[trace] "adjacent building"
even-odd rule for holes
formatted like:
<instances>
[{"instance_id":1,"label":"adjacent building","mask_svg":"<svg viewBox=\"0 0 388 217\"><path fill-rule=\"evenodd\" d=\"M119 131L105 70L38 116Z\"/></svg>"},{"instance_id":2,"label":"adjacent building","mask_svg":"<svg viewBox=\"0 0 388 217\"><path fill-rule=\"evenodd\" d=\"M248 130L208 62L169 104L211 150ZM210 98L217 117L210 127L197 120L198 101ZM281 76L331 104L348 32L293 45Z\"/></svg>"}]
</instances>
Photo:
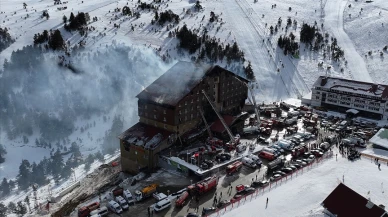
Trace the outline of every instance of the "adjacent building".
<instances>
[{"instance_id":1,"label":"adjacent building","mask_svg":"<svg viewBox=\"0 0 388 217\"><path fill-rule=\"evenodd\" d=\"M205 91L219 112L223 114L234 115L240 113L245 103L247 96L247 80L231 72L216 65L199 65L189 62L178 62L150 85L137 95L138 101L138 108L139 122L124 132L119 136L120 142L122 170L135 173L144 168L153 168L157 166L158 162L158 158L157 154L162 150L168 148L187 132L198 126L203 121L201 111L206 114L212 112L207 100L202 92Z\"/></svg>"},{"instance_id":2,"label":"adjacent building","mask_svg":"<svg viewBox=\"0 0 388 217\"><path fill-rule=\"evenodd\" d=\"M388 120L388 85L371 83L352 80L332 77L320 76L314 84L312 88L311 103L312 106L328 108L326 109L342 112L352 112L364 117L380 120Z\"/></svg>"},{"instance_id":3,"label":"adjacent building","mask_svg":"<svg viewBox=\"0 0 388 217\"><path fill-rule=\"evenodd\" d=\"M331 217L388 217L388 213L385 211L385 207L382 205L376 205L370 200L365 198L342 183L340 183L321 204L325 208L324 213Z\"/></svg>"},{"instance_id":4,"label":"adjacent building","mask_svg":"<svg viewBox=\"0 0 388 217\"><path fill-rule=\"evenodd\" d=\"M384 149L384 150L388 150L388 129L384 128L382 128L369 140L370 144L371 142L375 148Z\"/></svg>"}]
</instances>

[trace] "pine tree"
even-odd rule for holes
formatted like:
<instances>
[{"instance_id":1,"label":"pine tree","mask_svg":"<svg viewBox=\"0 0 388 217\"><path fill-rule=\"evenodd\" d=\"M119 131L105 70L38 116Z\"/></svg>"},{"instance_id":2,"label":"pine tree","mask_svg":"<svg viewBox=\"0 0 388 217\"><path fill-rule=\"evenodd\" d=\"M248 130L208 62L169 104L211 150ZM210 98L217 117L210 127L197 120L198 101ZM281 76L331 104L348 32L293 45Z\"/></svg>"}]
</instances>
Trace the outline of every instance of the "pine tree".
<instances>
[{"instance_id":1,"label":"pine tree","mask_svg":"<svg viewBox=\"0 0 388 217\"><path fill-rule=\"evenodd\" d=\"M194 6L197 11L201 10L203 8L201 4L200 5L200 1L196 1L195 6Z\"/></svg>"},{"instance_id":2,"label":"pine tree","mask_svg":"<svg viewBox=\"0 0 388 217\"><path fill-rule=\"evenodd\" d=\"M27 207L21 202L23 201L18 201L17 204L16 208L16 212L15 213L21 216L25 215L27 212Z\"/></svg>"},{"instance_id":3,"label":"pine tree","mask_svg":"<svg viewBox=\"0 0 388 217\"><path fill-rule=\"evenodd\" d=\"M8 208L8 212L9 211L12 213L16 213L16 206L14 202L10 202L7 207Z\"/></svg>"},{"instance_id":4,"label":"pine tree","mask_svg":"<svg viewBox=\"0 0 388 217\"><path fill-rule=\"evenodd\" d=\"M49 39L49 41L48 43L51 49L52 48L54 50L63 50L65 45L65 43L59 30L58 29L54 31L54 32Z\"/></svg>"},{"instance_id":5,"label":"pine tree","mask_svg":"<svg viewBox=\"0 0 388 217\"><path fill-rule=\"evenodd\" d=\"M27 5L24 1L23 6L23 8L26 9Z\"/></svg>"},{"instance_id":6,"label":"pine tree","mask_svg":"<svg viewBox=\"0 0 388 217\"><path fill-rule=\"evenodd\" d=\"M70 23L71 22L73 21L75 17L72 11L69 18Z\"/></svg>"},{"instance_id":7,"label":"pine tree","mask_svg":"<svg viewBox=\"0 0 388 217\"><path fill-rule=\"evenodd\" d=\"M84 166L85 171L89 171L92 163L94 162L94 156L91 154L90 153L85 161L85 168Z\"/></svg>"},{"instance_id":8,"label":"pine tree","mask_svg":"<svg viewBox=\"0 0 388 217\"><path fill-rule=\"evenodd\" d=\"M31 180L31 173L30 168L31 166L28 160L22 160L22 162L20 166L19 167L19 175L18 173L17 179L18 185L21 190L24 190L28 188Z\"/></svg>"},{"instance_id":9,"label":"pine tree","mask_svg":"<svg viewBox=\"0 0 388 217\"><path fill-rule=\"evenodd\" d=\"M30 213L31 211L30 204L30 200L28 196L29 195L27 195L24 200L24 201L27 205L29 209Z\"/></svg>"},{"instance_id":10,"label":"pine tree","mask_svg":"<svg viewBox=\"0 0 388 217\"><path fill-rule=\"evenodd\" d=\"M64 15L62 19L63 19L63 23L65 23L66 25L67 21L67 17Z\"/></svg>"},{"instance_id":11,"label":"pine tree","mask_svg":"<svg viewBox=\"0 0 388 217\"><path fill-rule=\"evenodd\" d=\"M79 145L75 142L74 141L71 145L70 150L70 152L72 152L74 157L76 158L81 157L82 154L81 154Z\"/></svg>"},{"instance_id":12,"label":"pine tree","mask_svg":"<svg viewBox=\"0 0 388 217\"><path fill-rule=\"evenodd\" d=\"M249 60L248 65L245 69L245 73L247 77L247 78L252 80L254 77L254 75L251 63Z\"/></svg>"},{"instance_id":13,"label":"pine tree","mask_svg":"<svg viewBox=\"0 0 388 217\"><path fill-rule=\"evenodd\" d=\"M6 214L8 209L1 201L0 203L0 217L6 217Z\"/></svg>"},{"instance_id":14,"label":"pine tree","mask_svg":"<svg viewBox=\"0 0 388 217\"><path fill-rule=\"evenodd\" d=\"M159 20L159 16L157 11L155 11L155 13L154 17L155 21L158 21Z\"/></svg>"},{"instance_id":15,"label":"pine tree","mask_svg":"<svg viewBox=\"0 0 388 217\"><path fill-rule=\"evenodd\" d=\"M104 157L102 153L100 152L102 151L99 151L95 153L95 157L99 162L103 163L104 161Z\"/></svg>"},{"instance_id":16,"label":"pine tree","mask_svg":"<svg viewBox=\"0 0 388 217\"><path fill-rule=\"evenodd\" d=\"M3 178L2 183L0 185L0 191L1 191L3 196L9 195L9 194L11 190L8 182L6 178Z\"/></svg>"},{"instance_id":17,"label":"pine tree","mask_svg":"<svg viewBox=\"0 0 388 217\"><path fill-rule=\"evenodd\" d=\"M55 181L58 181L59 179L59 177L64 166L64 161L62 156L59 150L57 150L52 157L50 166L51 172L51 173L54 177Z\"/></svg>"},{"instance_id":18,"label":"pine tree","mask_svg":"<svg viewBox=\"0 0 388 217\"><path fill-rule=\"evenodd\" d=\"M0 164L4 162L5 162L5 156L7 153L6 149L5 148L1 143L0 146Z\"/></svg>"}]
</instances>

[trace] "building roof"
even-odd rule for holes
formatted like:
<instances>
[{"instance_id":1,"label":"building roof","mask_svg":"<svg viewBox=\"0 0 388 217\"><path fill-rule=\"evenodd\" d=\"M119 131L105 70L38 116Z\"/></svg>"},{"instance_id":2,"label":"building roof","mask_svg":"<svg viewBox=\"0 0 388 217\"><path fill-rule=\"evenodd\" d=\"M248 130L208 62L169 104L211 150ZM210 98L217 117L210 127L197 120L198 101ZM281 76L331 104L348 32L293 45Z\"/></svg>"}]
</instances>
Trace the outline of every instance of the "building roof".
<instances>
[{"instance_id":1,"label":"building roof","mask_svg":"<svg viewBox=\"0 0 388 217\"><path fill-rule=\"evenodd\" d=\"M205 76L216 69L225 71L231 73L236 76L235 74L217 65L213 66L206 64L195 64L191 62L180 61L173 66L167 71L141 92L137 96L137 98L151 101L160 104L175 106L181 99L185 96L197 85L202 81ZM246 82L248 81L241 77L238 78Z\"/></svg>"},{"instance_id":2,"label":"building roof","mask_svg":"<svg viewBox=\"0 0 388 217\"><path fill-rule=\"evenodd\" d=\"M388 149L388 129L384 128L382 128L368 141L378 146L380 146Z\"/></svg>"},{"instance_id":3,"label":"building roof","mask_svg":"<svg viewBox=\"0 0 388 217\"><path fill-rule=\"evenodd\" d=\"M323 207L327 209L331 213L339 217L388 217L388 214L383 215L385 212L385 210L376 205L369 201L365 198L342 183L340 183L330 194L323 202Z\"/></svg>"},{"instance_id":4,"label":"building roof","mask_svg":"<svg viewBox=\"0 0 388 217\"><path fill-rule=\"evenodd\" d=\"M172 132L149 125L143 124L145 123L138 122L130 128L128 129L118 136L118 138L127 142L131 144L133 144L144 147L146 149L153 149L157 147L163 140L170 138L168 137L173 134Z\"/></svg>"},{"instance_id":5,"label":"building roof","mask_svg":"<svg viewBox=\"0 0 388 217\"><path fill-rule=\"evenodd\" d=\"M332 77L320 76L314 84L314 87L319 87L326 88L332 90L343 91L348 92L354 94L360 94L375 97L388 98L388 85L382 84L377 84L366 82L359 81L340 78ZM322 81L326 79L327 79L326 82Z\"/></svg>"}]
</instances>

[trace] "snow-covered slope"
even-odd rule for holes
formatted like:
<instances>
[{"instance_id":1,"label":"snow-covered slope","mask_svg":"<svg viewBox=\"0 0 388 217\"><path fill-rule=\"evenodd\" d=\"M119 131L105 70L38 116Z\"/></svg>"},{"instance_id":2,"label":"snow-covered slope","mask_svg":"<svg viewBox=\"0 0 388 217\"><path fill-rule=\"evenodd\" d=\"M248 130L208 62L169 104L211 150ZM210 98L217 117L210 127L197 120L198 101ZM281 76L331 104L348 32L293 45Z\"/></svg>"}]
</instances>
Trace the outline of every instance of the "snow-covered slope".
<instances>
[{"instance_id":1,"label":"snow-covered slope","mask_svg":"<svg viewBox=\"0 0 388 217\"><path fill-rule=\"evenodd\" d=\"M347 4L347 0L327 0L325 6L325 25L334 35L340 45L345 51L345 56L348 62L348 66L352 75L353 79L368 82L373 82L369 74L364 60L356 50L354 44L351 40L346 33L344 29L344 10Z\"/></svg>"},{"instance_id":2,"label":"snow-covered slope","mask_svg":"<svg viewBox=\"0 0 388 217\"><path fill-rule=\"evenodd\" d=\"M249 217L258 216L269 217L276 216L293 217L297 216L302 217L324 216L320 205L323 201L338 184L343 181L349 187L366 198L370 198L372 202L378 205L381 204L388 206L388 196L386 191L388 180L388 166L382 165L380 171L375 163L367 159L362 159L354 162L350 161L339 154L337 162L335 156L328 160L324 161L309 171L278 186L268 192L261 194L251 201L247 199L245 203L239 207L226 212L222 211L220 216L231 217L243 216ZM268 206L266 209L266 200L268 197Z\"/></svg>"}]
</instances>

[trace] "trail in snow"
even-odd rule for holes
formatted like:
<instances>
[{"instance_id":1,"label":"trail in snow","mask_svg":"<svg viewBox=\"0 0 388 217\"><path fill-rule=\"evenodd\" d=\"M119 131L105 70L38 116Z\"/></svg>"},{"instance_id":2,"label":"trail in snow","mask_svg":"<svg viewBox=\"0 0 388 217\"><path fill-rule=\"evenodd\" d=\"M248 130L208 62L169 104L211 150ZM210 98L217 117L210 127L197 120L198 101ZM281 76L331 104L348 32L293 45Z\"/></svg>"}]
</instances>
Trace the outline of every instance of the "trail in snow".
<instances>
[{"instance_id":1,"label":"trail in snow","mask_svg":"<svg viewBox=\"0 0 388 217\"><path fill-rule=\"evenodd\" d=\"M368 71L365 63L363 59L356 50L353 43L349 37L344 30L343 19L343 13L345 8L347 4L347 0L327 0L325 7L325 26L330 28L340 47L344 50L346 59L348 63L348 66L353 77L353 79L361 81L369 82L373 82Z\"/></svg>"},{"instance_id":2,"label":"trail in snow","mask_svg":"<svg viewBox=\"0 0 388 217\"><path fill-rule=\"evenodd\" d=\"M246 59L251 61L253 67L255 72L256 78L261 90L265 90L267 92L260 92L255 94L259 102L263 101L286 98L290 95L289 85L283 81L281 76L276 73L274 61L270 59L266 47L262 41L260 35L253 31L248 17L234 0L225 0L223 6L224 6L227 23L231 24L235 38L239 45L245 52ZM278 88L269 88L277 85Z\"/></svg>"},{"instance_id":3,"label":"trail in snow","mask_svg":"<svg viewBox=\"0 0 388 217\"><path fill-rule=\"evenodd\" d=\"M265 26L260 22L261 18L253 8L247 0L235 0L235 1L245 15L246 20L251 24L250 29L255 30L252 32L257 33L256 43L260 44L263 53L269 60L272 64L272 68L273 72L277 73L280 78L281 82L286 88L290 95L298 96L299 97L305 94L310 91L309 88L301 76L297 68L293 65L292 60L288 57L284 57L281 53L273 51L277 48L277 44L272 42L268 40L266 36L267 36ZM282 62L283 64L286 67L282 67ZM264 51L267 50L267 52Z\"/></svg>"}]
</instances>

